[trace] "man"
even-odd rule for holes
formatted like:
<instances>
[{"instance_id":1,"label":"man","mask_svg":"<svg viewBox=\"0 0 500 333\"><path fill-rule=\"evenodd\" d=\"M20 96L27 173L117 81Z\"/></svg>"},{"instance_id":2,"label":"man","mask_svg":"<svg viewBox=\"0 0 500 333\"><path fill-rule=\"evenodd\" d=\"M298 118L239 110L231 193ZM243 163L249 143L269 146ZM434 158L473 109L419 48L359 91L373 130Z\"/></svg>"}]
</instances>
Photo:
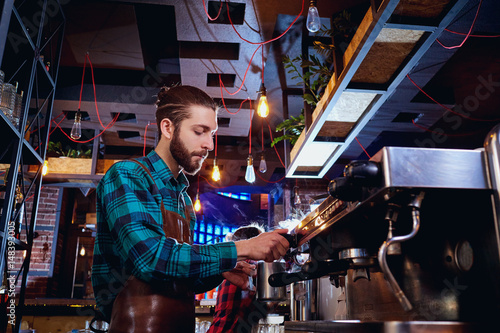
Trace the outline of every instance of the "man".
<instances>
[{"instance_id":1,"label":"man","mask_svg":"<svg viewBox=\"0 0 500 333\"><path fill-rule=\"evenodd\" d=\"M198 88L187 86L179 86L170 88L162 88L158 95L156 117L160 139L154 151L141 159L118 162L110 168L97 187L97 231L92 272L92 282L98 307L110 324L109 332L194 332L194 294L212 289L225 278L242 288L248 288L248 275L254 274L255 266L247 264L244 260L260 260L273 261L286 253L289 244L279 233L286 233L286 229L261 234L253 239L202 246L189 245L190 233L196 219L191 200L186 192L189 183L184 173L196 174L213 146L213 135L217 128L217 106L209 96Z\"/></svg>"}]
</instances>

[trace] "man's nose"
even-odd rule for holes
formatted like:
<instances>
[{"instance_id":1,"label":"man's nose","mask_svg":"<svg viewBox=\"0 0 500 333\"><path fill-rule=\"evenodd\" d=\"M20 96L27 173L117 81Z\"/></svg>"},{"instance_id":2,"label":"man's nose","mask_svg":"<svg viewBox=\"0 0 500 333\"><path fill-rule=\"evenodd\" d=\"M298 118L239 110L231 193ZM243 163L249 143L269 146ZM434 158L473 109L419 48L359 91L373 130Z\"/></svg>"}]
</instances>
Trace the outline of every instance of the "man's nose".
<instances>
[{"instance_id":1,"label":"man's nose","mask_svg":"<svg viewBox=\"0 0 500 333\"><path fill-rule=\"evenodd\" d=\"M214 139L210 133L206 138L203 143L203 147L201 148L208 150L208 151L212 151L214 148Z\"/></svg>"}]
</instances>

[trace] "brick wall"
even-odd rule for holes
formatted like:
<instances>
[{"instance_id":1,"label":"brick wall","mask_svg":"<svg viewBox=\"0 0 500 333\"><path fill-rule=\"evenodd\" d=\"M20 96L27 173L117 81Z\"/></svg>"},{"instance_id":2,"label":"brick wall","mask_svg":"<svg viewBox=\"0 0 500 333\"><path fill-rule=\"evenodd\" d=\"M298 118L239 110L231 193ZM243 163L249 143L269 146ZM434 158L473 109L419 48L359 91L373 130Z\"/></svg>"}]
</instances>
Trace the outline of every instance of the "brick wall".
<instances>
[{"instance_id":1,"label":"brick wall","mask_svg":"<svg viewBox=\"0 0 500 333\"><path fill-rule=\"evenodd\" d=\"M35 238L33 243L25 298L42 298L47 297L47 289L51 279L52 274L51 269L52 259L52 248L54 245L54 233L56 225L57 206L60 189L55 187L43 187L40 194L35 231ZM16 251L16 255L14 265L14 272L19 270L23 261L24 251ZM26 203L27 217L28 222L31 218L31 211L34 199L30 198ZM26 236L25 225L22 225L21 240L26 241ZM21 278L19 278L15 294L19 295L21 282Z\"/></svg>"}]
</instances>

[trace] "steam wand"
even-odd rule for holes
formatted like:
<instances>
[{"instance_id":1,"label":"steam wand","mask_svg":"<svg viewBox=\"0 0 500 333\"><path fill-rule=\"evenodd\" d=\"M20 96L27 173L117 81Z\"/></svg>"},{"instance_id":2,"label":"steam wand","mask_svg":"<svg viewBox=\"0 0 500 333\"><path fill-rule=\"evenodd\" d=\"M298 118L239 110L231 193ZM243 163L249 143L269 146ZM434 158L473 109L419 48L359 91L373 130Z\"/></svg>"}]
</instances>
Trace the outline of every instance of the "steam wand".
<instances>
[{"instance_id":1,"label":"steam wand","mask_svg":"<svg viewBox=\"0 0 500 333\"><path fill-rule=\"evenodd\" d=\"M400 243L408 240L414 237L417 233L420 227L420 207L425 194L422 190L419 195L414 197L412 201L409 205L412 209L412 213L413 229L409 234L402 236L389 237L381 246L378 253L378 259L380 267L385 276L386 276L395 296L402 306L405 311L409 311L413 309L412 305L400 287L389 268L387 262L387 258L386 258L388 250L392 243Z\"/></svg>"}]
</instances>

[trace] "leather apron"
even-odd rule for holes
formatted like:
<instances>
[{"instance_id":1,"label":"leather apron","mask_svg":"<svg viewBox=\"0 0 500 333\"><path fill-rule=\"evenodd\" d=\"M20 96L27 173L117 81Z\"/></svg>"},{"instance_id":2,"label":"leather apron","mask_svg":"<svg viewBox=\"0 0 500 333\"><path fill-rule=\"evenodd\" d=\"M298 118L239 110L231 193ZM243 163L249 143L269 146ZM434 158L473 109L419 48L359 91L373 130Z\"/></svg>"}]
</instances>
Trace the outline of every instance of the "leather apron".
<instances>
[{"instance_id":1,"label":"leather apron","mask_svg":"<svg viewBox=\"0 0 500 333\"><path fill-rule=\"evenodd\" d=\"M187 279L177 279L173 281L164 281L152 283L146 283L131 275L113 303L110 325L108 333L130 333L134 332L155 333L159 332L166 333L182 333L195 332L195 316L194 293L191 285ZM190 243L190 222L178 213L166 210L162 199L161 207L163 222L163 229L167 237L176 239L180 243ZM138 161L133 160L146 170L150 177L155 180L148 169ZM190 216L186 207L186 217Z\"/></svg>"}]
</instances>

